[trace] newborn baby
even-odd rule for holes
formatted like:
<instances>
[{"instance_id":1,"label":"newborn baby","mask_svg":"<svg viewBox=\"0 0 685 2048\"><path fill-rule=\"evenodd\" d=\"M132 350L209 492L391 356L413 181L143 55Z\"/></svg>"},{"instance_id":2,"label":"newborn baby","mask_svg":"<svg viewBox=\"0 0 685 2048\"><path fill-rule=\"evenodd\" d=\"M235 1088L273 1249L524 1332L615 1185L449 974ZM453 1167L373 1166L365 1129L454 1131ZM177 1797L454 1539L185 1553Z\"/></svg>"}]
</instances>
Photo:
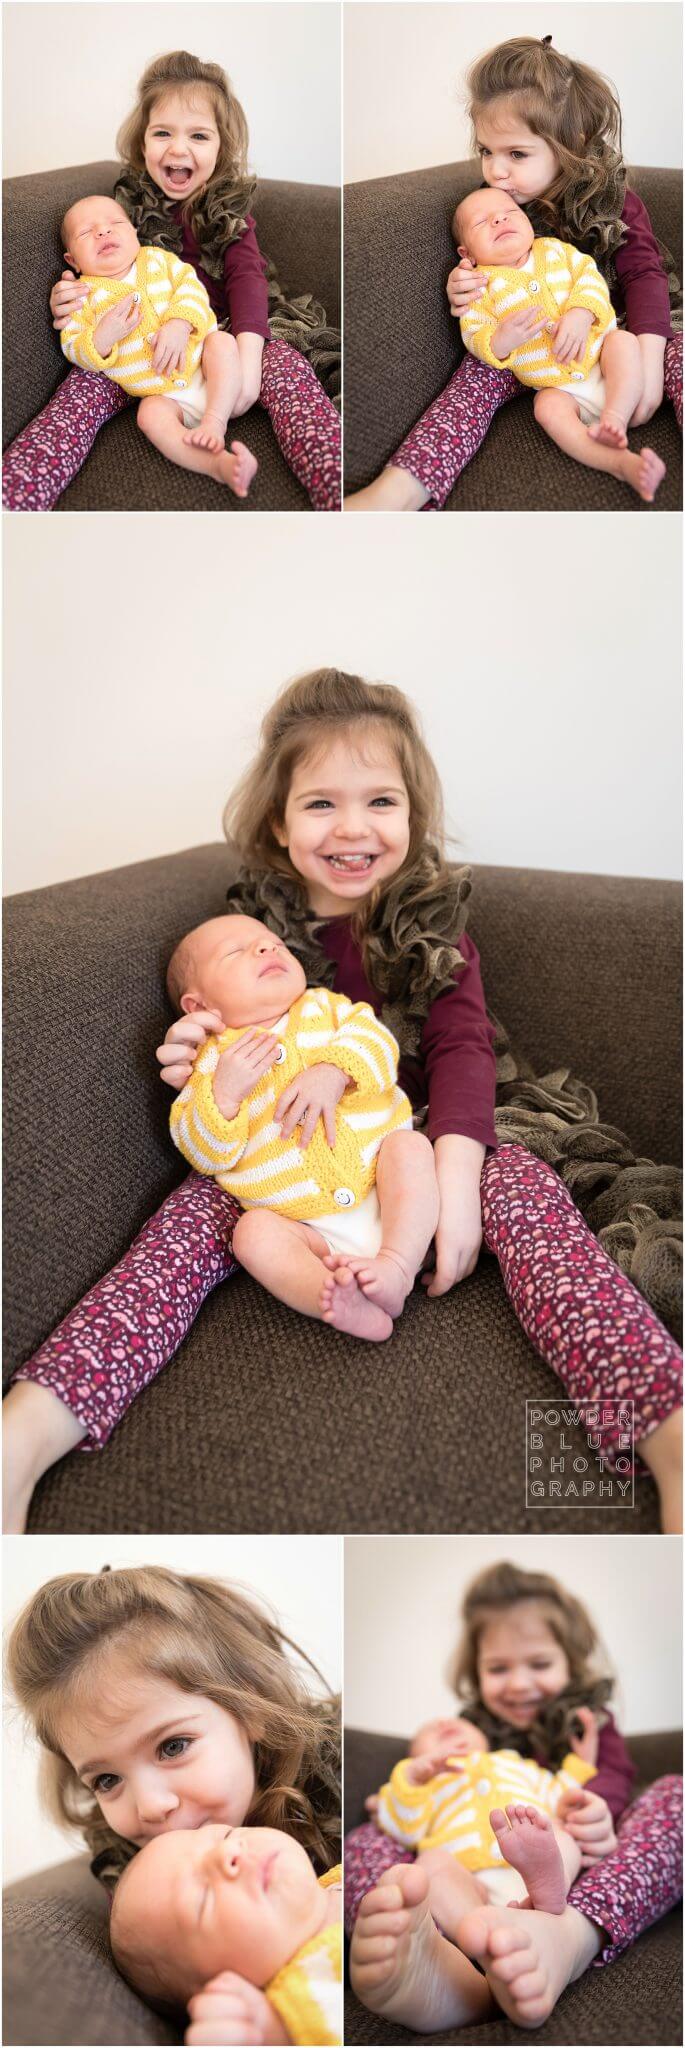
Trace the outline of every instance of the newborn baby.
<instances>
[{"instance_id":1,"label":"newborn baby","mask_svg":"<svg viewBox=\"0 0 685 2048\"><path fill-rule=\"evenodd\" d=\"M206 472L244 498L258 464L246 447L235 441L228 452L224 446L227 424L240 389L241 369L235 337L220 332L206 292L192 267L164 249L140 246L135 229L121 206L112 199L97 196L79 201L69 209L61 226L66 260L91 288L89 297L61 330L61 345L70 362L83 369L100 370L140 401L137 425L163 454L182 467Z\"/></svg>"},{"instance_id":2,"label":"newborn baby","mask_svg":"<svg viewBox=\"0 0 685 2048\"><path fill-rule=\"evenodd\" d=\"M427 1139L413 1130L410 1101L397 1084L398 1047L371 1007L324 988L307 989L303 968L285 944L254 918L232 914L210 920L186 936L174 953L166 979L174 1006L199 1025L172 1030L196 1065L171 1110L171 1136L193 1168L216 1179L246 1210L234 1227L233 1246L242 1265L284 1303L357 1336L377 1342L389 1336L425 1256L437 1223L438 1193L432 1149Z\"/></svg>"},{"instance_id":3,"label":"newborn baby","mask_svg":"<svg viewBox=\"0 0 685 2048\"><path fill-rule=\"evenodd\" d=\"M484 293L459 319L464 343L472 353L494 368L510 368L522 383L536 388L535 416L556 444L584 465L610 471L650 503L666 471L662 462L650 449L635 455L628 450L627 428L644 389L638 337L618 329L605 282L592 258L553 237L535 238L532 223L508 192L486 187L469 195L457 208L451 226L461 257L467 257L488 281Z\"/></svg>"},{"instance_id":4,"label":"newborn baby","mask_svg":"<svg viewBox=\"0 0 685 2048\"><path fill-rule=\"evenodd\" d=\"M111 1918L111 1941L114 1958L123 1975L144 1997L191 2007L191 2017L199 2024L204 2016L203 1988L208 1986L212 2021L220 2024L223 2043L342 2043L340 1887L340 1867L318 1880L306 1851L286 1833L257 1825L228 1829L222 1824L166 1832L146 1844L129 1863L115 1890Z\"/></svg>"}]
</instances>

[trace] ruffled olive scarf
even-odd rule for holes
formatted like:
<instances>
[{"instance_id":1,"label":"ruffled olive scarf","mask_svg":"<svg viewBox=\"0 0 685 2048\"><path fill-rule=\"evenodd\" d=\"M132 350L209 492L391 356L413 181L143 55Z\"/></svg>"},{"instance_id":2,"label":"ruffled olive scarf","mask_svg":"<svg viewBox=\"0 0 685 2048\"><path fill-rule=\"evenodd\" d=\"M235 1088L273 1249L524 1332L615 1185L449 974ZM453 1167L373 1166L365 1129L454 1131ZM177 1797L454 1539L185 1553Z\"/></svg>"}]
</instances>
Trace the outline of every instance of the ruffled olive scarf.
<instances>
[{"instance_id":1,"label":"ruffled olive scarf","mask_svg":"<svg viewBox=\"0 0 685 2048\"><path fill-rule=\"evenodd\" d=\"M578 1708L589 1707L597 1716L601 1727L607 1717L603 1710L613 1690L613 1681L608 1677L602 1677L584 1686L570 1684L558 1695L544 1702L535 1720L524 1733L514 1725L495 1718L476 1697L459 1704L459 1712L486 1736L491 1749L514 1749L522 1755L541 1761L550 1770L557 1771L571 1748L571 1737L582 1734L582 1725L578 1719Z\"/></svg>"},{"instance_id":2,"label":"ruffled olive scarf","mask_svg":"<svg viewBox=\"0 0 685 2048\"><path fill-rule=\"evenodd\" d=\"M625 175L610 187L603 212L598 212L596 202L593 207L593 228L584 236L580 231L575 235L570 224L562 223L554 228L545 210L531 205L526 209L536 234L544 237L554 234L592 256L607 285L612 302L619 287L615 264L616 249L625 243L627 231L619 221L620 235L616 230L616 217L624 203L626 182ZM668 281L670 318L673 332L681 332L683 327L683 289L676 259L667 245L655 237L659 254ZM623 315L620 324L626 324Z\"/></svg>"},{"instance_id":3,"label":"ruffled olive scarf","mask_svg":"<svg viewBox=\"0 0 685 2048\"><path fill-rule=\"evenodd\" d=\"M279 281L274 264L267 259L268 314L272 338L285 340L307 357L333 403L339 404L341 387L341 340L339 330L328 326L325 310L310 293L291 299ZM199 247L202 267L214 281L223 281L225 248L243 234L258 180L245 177L228 186L208 187L191 207L189 224ZM167 198L145 173L128 166L117 181L114 195L132 221L142 245L159 246L181 256L183 243L182 221L177 217L178 202Z\"/></svg>"},{"instance_id":4,"label":"ruffled olive scarf","mask_svg":"<svg viewBox=\"0 0 685 2048\"><path fill-rule=\"evenodd\" d=\"M564 1066L540 1077L512 1044L505 1029L493 1018L497 1081L495 1127L500 1143L518 1143L554 1168L606 1252L637 1287L676 1339L680 1337L682 1300L682 1177L678 1169L636 1156L625 1133L600 1121L596 1093ZM450 866L448 889L436 856L426 851L409 901L405 882L392 883L371 916L361 941L364 968L371 985L383 999L382 1017L406 1056L418 1054L421 1027L434 1000L450 985L464 963L457 943L466 926L471 877L469 868ZM309 985L333 986L337 965L324 952L319 933L327 920L312 918L303 893L285 876L269 871L241 875L227 891L230 905L261 920L285 942L302 963Z\"/></svg>"}]
</instances>

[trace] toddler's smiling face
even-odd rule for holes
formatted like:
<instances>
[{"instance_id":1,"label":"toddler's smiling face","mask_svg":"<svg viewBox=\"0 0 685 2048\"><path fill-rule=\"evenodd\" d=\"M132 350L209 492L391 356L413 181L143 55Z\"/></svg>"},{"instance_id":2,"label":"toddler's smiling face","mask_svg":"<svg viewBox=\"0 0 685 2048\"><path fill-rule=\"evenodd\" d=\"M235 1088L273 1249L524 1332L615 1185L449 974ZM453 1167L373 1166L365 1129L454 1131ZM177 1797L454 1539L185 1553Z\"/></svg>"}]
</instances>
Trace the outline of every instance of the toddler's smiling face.
<instances>
[{"instance_id":1,"label":"toddler's smiling face","mask_svg":"<svg viewBox=\"0 0 685 2048\"><path fill-rule=\"evenodd\" d=\"M112 1830L140 1847L159 1836L221 1822L224 1826L242 1823L251 1807L255 1789L255 1772L250 1741L243 1726L225 1709L204 1696L182 1690L178 1685L140 1670L115 1647L96 1661L89 1697L83 1690L77 1709L65 1710L59 1727L60 1745L81 1782L91 1790Z\"/></svg>"}]
</instances>

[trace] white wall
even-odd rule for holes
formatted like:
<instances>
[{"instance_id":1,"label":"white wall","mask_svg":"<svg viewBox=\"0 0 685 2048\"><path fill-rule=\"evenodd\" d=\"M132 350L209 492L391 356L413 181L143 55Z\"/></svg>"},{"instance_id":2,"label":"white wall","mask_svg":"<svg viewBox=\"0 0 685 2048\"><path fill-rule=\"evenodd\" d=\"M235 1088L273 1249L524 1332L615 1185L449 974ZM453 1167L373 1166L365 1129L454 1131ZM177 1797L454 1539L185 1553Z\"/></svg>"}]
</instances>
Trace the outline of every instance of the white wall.
<instances>
[{"instance_id":1,"label":"white wall","mask_svg":"<svg viewBox=\"0 0 685 2048\"><path fill-rule=\"evenodd\" d=\"M5 889L8 893L218 839L225 797L255 748L259 719L283 680L327 662L400 685L418 705L445 784L449 815L465 856L481 863L665 877L680 873L680 520L636 518L485 514L472 519L288 519L276 514L228 522L182 514L153 519L118 514L5 521Z\"/></svg>"},{"instance_id":2,"label":"white wall","mask_svg":"<svg viewBox=\"0 0 685 2048\"><path fill-rule=\"evenodd\" d=\"M587 1605L620 1681L615 1710L620 1727L629 1734L679 1728L681 1713L681 1546L678 1538L580 1536L564 1536L347 1538L345 1546L345 1726L405 1736L430 1717L454 1711L455 1698L443 1676L459 1636L461 1602L467 1586L480 1570L504 1558L528 1570L548 1571Z\"/></svg>"},{"instance_id":3,"label":"white wall","mask_svg":"<svg viewBox=\"0 0 685 2048\"><path fill-rule=\"evenodd\" d=\"M355 0L345 8L344 109L344 178L350 182L463 160L472 153L464 81L469 63L496 44L515 35L554 36L555 47L608 75L617 89L623 113L625 156L630 164L677 167L681 162L681 8L669 0L579 0L527 0L450 4L450 0L403 0L377 5Z\"/></svg>"},{"instance_id":4,"label":"white wall","mask_svg":"<svg viewBox=\"0 0 685 2048\"><path fill-rule=\"evenodd\" d=\"M269 1603L276 1612L285 1632L315 1661L332 1691L341 1686L341 1605L342 1541L334 1536L196 1536L158 1537L76 1536L3 1539L3 1605L5 1628L9 1627L24 1604L46 1579L67 1571L100 1570L105 1562L112 1565L163 1564L175 1571L200 1573L233 1580ZM37 1791L38 1749L8 1698L4 1705L4 1878L6 1883L79 1852L78 1837L55 1827L41 1811Z\"/></svg>"},{"instance_id":5,"label":"white wall","mask_svg":"<svg viewBox=\"0 0 685 2048\"><path fill-rule=\"evenodd\" d=\"M165 50L185 48L226 68L249 122L251 168L263 177L335 184L340 181L340 18L335 0L192 0L192 4L159 5L157 0L77 0L77 4L45 4L40 0L10 0L4 8L4 175L18 175L115 157L115 132L135 101L137 81L150 60Z\"/></svg>"}]
</instances>

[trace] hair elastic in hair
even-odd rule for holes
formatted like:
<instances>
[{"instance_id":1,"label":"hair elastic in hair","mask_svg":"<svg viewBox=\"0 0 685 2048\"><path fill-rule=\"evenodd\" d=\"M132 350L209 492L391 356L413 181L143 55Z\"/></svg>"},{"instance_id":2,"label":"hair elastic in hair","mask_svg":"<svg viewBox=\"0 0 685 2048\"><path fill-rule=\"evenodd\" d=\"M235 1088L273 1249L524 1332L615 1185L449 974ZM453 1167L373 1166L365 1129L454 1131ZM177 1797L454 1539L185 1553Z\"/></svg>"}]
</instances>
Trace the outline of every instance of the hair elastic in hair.
<instances>
[{"instance_id":1,"label":"hair elastic in hair","mask_svg":"<svg viewBox=\"0 0 685 2048\"><path fill-rule=\"evenodd\" d=\"M541 39L541 43L543 47L547 47L552 44L553 38L551 34L548 34Z\"/></svg>"}]
</instances>

